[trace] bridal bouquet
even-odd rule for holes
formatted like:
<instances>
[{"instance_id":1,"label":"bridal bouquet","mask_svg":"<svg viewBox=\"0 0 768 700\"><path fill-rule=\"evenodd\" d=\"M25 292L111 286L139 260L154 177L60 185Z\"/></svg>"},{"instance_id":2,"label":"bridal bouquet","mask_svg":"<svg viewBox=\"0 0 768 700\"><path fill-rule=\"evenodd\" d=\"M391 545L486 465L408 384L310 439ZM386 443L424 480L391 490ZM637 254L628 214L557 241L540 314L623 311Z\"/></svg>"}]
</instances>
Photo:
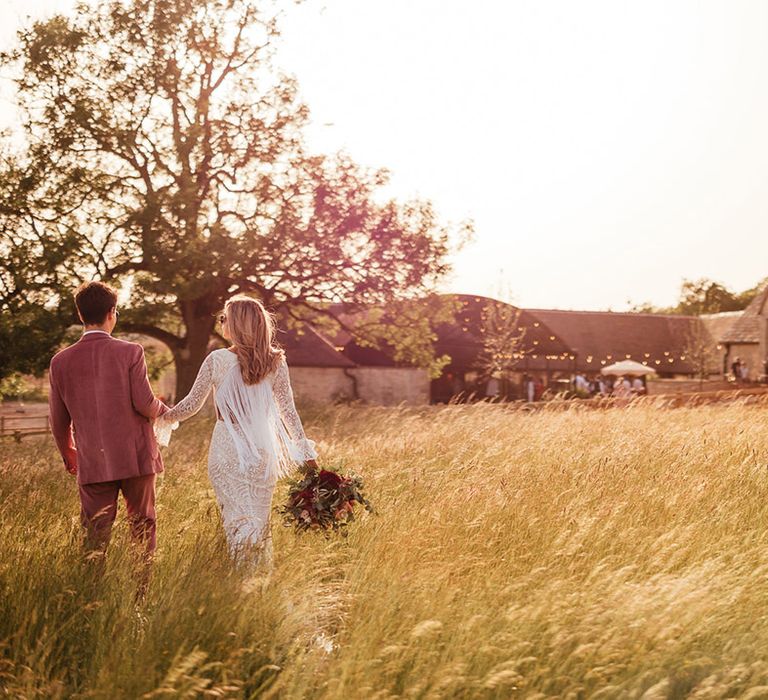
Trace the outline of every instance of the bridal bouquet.
<instances>
[{"instance_id":1,"label":"bridal bouquet","mask_svg":"<svg viewBox=\"0 0 768 700\"><path fill-rule=\"evenodd\" d=\"M354 507L357 502L370 512L374 512L370 502L364 497L362 478L354 474L345 475L333 470L302 467L303 479L290 481L287 503L279 511L287 528L292 526L300 532L312 529L329 530L339 530L346 527L348 523L354 520Z\"/></svg>"}]
</instances>

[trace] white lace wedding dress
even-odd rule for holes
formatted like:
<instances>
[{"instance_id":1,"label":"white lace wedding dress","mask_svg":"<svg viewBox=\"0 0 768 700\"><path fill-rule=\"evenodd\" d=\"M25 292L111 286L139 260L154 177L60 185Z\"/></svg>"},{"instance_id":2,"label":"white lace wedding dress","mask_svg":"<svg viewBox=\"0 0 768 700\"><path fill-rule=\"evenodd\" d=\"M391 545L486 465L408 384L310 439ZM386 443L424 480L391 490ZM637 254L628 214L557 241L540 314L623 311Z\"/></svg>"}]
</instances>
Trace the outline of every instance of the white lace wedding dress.
<instances>
[{"instance_id":1,"label":"white lace wedding dress","mask_svg":"<svg viewBox=\"0 0 768 700\"><path fill-rule=\"evenodd\" d=\"M217 420L211 439L208 460L208 474L217 499L230 552L234 558L259 554L259 559L269 564L272 556L271 536L269 526L272 497L277 478L286 473L290 462L300 462L316 458L315 443L306 437L294 403L287 364L283 358L275 371L257 384L248 387L242 382L237 356L226 349L219 349L207 356L188 395L156 421L156 433L161 444L167 444L173 425L199 412L213 387L216 391ZM232 386L241 391L232 398Z\"/></svg>"}]
</instances>

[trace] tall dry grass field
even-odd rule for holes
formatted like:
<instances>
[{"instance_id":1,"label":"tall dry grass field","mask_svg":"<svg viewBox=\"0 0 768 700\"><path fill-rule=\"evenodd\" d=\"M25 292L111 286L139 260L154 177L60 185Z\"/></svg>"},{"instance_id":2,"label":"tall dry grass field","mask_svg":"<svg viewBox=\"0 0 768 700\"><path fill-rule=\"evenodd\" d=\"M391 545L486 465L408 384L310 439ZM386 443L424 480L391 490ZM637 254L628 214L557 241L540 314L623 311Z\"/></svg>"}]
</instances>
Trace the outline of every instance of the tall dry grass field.
<instances>
[{"instance_id":1,"label":"tall dry grass field","mask_svg":"<svg viewBox=\"0 0 768 700\"><path fill-rule=\"evenodd\" d=\"M488 404L417 409L341 408L305 414L306 431L320 444L322 462L355 468L364 475L379 514L356 522L347 539L295 534L274 522L276 568L266 585L231 569L205 467L210 422L200 419L183 426L166 454L166 473L159 490L159 548L151 589L143 608L134 608L124 520L115 530L105 577L95 581L80 556L76 490L48 440L3 446L0 458L0 687L10 697L170 698L175 697L388 698L631 697L768 697L768 412L755 406L518 413Z\"/></svg>"}]
</instances>

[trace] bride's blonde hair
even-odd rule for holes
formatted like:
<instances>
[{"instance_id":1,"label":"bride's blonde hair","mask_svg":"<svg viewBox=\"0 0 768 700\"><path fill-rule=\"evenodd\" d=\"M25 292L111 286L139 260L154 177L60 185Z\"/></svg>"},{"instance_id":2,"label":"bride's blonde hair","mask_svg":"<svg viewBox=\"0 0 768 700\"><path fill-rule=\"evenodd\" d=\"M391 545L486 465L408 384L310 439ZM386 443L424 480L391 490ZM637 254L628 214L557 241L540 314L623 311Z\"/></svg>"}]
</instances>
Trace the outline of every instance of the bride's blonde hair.
<instances>
[{"instance_id":1,"label":"bride's blonde hair","mask_svg":"<svg viewBox=\"0 0 768 700\"><path fill-rule=\"evenodd\" d=\"M285 352L274 344L276 325L274 315L265 308L260 301L244 295L237 295L226 301L224 310L232 343L238 359L243 380L248 385L256 384L276 369Z\"/></svg>"}]
</instances>

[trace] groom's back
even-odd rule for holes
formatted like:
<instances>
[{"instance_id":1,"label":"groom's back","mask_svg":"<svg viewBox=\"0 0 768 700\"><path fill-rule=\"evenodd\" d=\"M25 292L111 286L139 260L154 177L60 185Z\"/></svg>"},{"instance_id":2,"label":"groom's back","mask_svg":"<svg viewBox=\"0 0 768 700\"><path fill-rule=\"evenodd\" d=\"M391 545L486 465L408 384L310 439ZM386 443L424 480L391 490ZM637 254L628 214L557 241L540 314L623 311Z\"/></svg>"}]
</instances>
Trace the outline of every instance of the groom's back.
<instances>
[{"instance_id":1,"label":"groom's back","mask_svg":"<svg viewBox=\"0 0 768 700\"><path fill-rule=\"evenodd\" d=\"M51 388L51 426L57 441L64 439L64 432L69 430L67 416L70 420L77 449L78 481L82 484L117 480L161 472L163 467L149 420L162 410L162 405L153 395L147 380L143 349L140 345L116 339L105 333L94 332L84 335L80 341L58 353L51 362L50 372Z\"/></svg>"}]
</instances>

